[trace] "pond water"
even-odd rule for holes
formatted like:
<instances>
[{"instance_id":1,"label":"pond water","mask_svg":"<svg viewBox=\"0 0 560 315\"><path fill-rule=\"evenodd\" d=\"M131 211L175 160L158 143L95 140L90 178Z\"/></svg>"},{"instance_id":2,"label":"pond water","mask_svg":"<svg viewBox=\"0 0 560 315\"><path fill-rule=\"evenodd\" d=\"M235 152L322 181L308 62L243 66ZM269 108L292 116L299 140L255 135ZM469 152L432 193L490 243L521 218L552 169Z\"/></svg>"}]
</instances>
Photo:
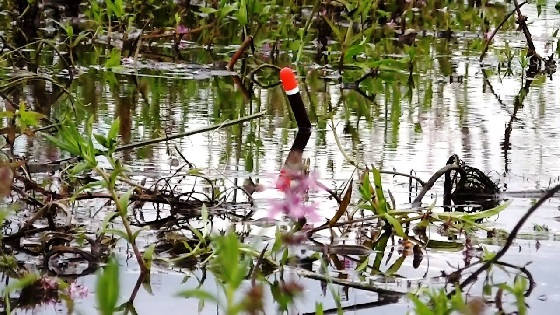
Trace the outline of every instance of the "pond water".
<instances>
[{"instance_id":1,"label":"pond water","mask_svg":"<svg viewBox=\"0 0 560 315\"><path fill-rule=\"evenodd\" d=\"M470 52L469 47L481 35L466 31L456 33L452 40L419 34L416 40L430 49L416 70L417 86L409 99L407 86L386 84L385 91L372 100L338 79L337 71L327 66L306 63L298 68L303 95L314 128L304 154L310 161L310 167L328 187L340 189L349 178L357 179L354 166L346 161L337 144L337 137L347 155L382 169L414 174L425 180L445 164L450 155L457 154L464 162L485 172L498 182L512 202L508 208L489 222L490 226L509 231L540 194L533 193L560 183L560 84L558 71L550 78L536 76L521 107L514 110L515 100L524 84L519 63L514 58L512 76L496 73L497 55L506 43L515 49L525 47L523 34L511 31L497 34L491 51L482 64L478 62L479 54ZM220 63L213 64L207 50L186 41L183 56L189 63L144 58L124 60L122 66L109 71L89 62L92 51L79 52L81 67L69 89L76 97L78 115L94 115L94 132L106 133L115 117L121 120L119 133L122 143L131 143L206 126L263 111L264 116L246 123L119 153L133 180L151 185L160 178L171 175L185 163L178 151L209 178L224 178L223 187L241 186L248 178L268 189L253 194L255 206L238 205L234 210L243 214L255 210L250 218L239 221L237 229L250 235L246 241L262 246L274 236L274 227L263 226L259 219L267 217L270 200L281 196L273 189L275 179L285 160L296 132L296 126L280 86L264 89L252 85L248 93ZM560 304L560 275L556 269L560 253L560 200L552 197L523 225L523 234L502 260L527 267L537 285L527 299L531 313L552 314ZM182 289L197 286L203 272L156 263L151 276L151 292L141 287L134 304L138 314L219 313L213 304L200 305L197 300L174 297ZM464 264L464 252L428 249L419 267L413 268L413 256L406 256L400 268L391 276L371 275L360 279L354 271L358 263L342 257L345 277L404 292L420 285L445 286L441 271L450 272ZM402 314L412 309L408 299L334 285L333 289L340 294L343 306L355 306L346 310L350 314L365 314L374 311ZM556 42L549 35L560 26L560 19L551 2L538 19L534 7L524 6L538 53L549 56L556 48ZM283 272L284 279L296 279L304 288L303 298L297 299L290 314L314 312L316 302L322 302L325 310L337 307L330 292L318 281L299 276L294 269ZM67 157L43 139L21 136L14 143L15 154L28 157L32 162L42 163ZM57 88L47 82L34 82L23 89L24 98L35 110L56 118ZM121 268L121 299L125 302L136 283L138 269L130 249L121 241L116 250ZM81 202L74 219L95 231L105 216L99 202ZM406 208L410 202L408 178L383 175L384 188L392 193L399 208ZM339 206L324 192L314 192L309 198L318 203L320 215L330 219ZM361 244L360 228L333 239L325 232L314 240L327 244ZM386 246L380 268L387 271L401 256L398 242ZM442 206L444 181L440 180L423 202ZM94 293L78 302L75 308L82 314L96 314ZM63 305L43 305L28 313L59 313ZM213 53L222 58L231 54L237 46L216 46ZM139 242L140 248L157 241L157 232L147 232ZM209 272L201 286L211 291L219 291L215 280ZM95 286L95 275L87 275L76 280L92 290ZM473 244L483 244L490 251L497 251L502 244L489 244L482 234ZM196 184L192 178L176 183L181 191L189 191ZM267 310L273 314L275 307L270 292L265 292ZM244 194L232 194L227 200L246 202ZM497 283L509 276L497 272L493 281ZM155 208L148 207L144 216L155 216ZM280 64L289 66L289 56L281 56ZM301 256L310 255L309 247L301 246ZM482 284L480 280L471 290L480 293ZM546 231L535 232L534 225L546 226ZM434 238L445 239L434 230ZM278 275L271 275L268 281L273 282ZM30 259L28 265L39 263ZM339 275L332 269L333 278ZM205 185L204 192L211 193Z\"/></svg>"}]
</instances>

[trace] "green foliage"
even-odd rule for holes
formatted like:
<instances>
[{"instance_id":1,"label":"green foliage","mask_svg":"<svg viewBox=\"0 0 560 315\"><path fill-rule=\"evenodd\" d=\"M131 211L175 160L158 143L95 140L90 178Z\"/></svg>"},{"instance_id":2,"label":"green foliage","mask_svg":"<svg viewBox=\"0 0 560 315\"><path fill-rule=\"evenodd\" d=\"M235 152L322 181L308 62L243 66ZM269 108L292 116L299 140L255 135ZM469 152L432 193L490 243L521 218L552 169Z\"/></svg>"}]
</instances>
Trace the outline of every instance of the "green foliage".
<instances>
[{"instance_id":1,"label":"green foliage","mask_svg":"<svg viewBox=\"0 0 560 315\"><path fill-rule=\"evenodd\" d=\"M13 279L9 284L4 287L2 291L2 295L4 298L5 305L5 309L7 314L11 314L10 297L11 294L17 291L19 291L37 282L40 278L37 274L29 273L17 279Z\"/></svg>"},{"instance_id":2,"label":"green foliage","mask_svg":"<svg viewBox=\"0 0 560 315\"><path fill-rule=\"evenodd\" d=\"M93 116L87 121L84 132L85 138L72 120L67 120L61 123L56 136L45 134L45 137L55 145L75 156L81 157L84 161L77 164L70 172L72 174L78 174L82 172L93 168L97 166L97 162L95 157L99 151L94 146L92 139L92 132Z\"/></svg>"},{"instance_id":3,"label":"green foliage","mask_svg":"<svg viewBox=\"0 0 560 315\"><path fill-rule=\"evenodd\" d=\"M218 280L226 298L223 302L215 295L209 292L199 289L190 289L179 292L178 295L187 298L196 298L203 301L209 300L221 306L225 311L229 315L239 314L244 308L245 304L241 301L235 301L235 294L239 288L248 271L248 259L241 254L241 244L236 234L230 231L223 235L217 236L211 241L214 248L214 257L211 262L210 269Z\"/></svg>"},{"instance_id":4,"label":"green foliage","mask_svg":"<svg viewBox=\"0 0 560 315\"><path fill-rule=\"evenodd\" d=\"M113 314L119 297L120 284L119 283L119 268L118 263L115 258L111 257L104 268L97 273L96 296L98 309L102 315L109 315Z\"/></svg>"},{"instance_id":5,"label":"green foliage","mask_svg":"<svg viewBox=\"0 0 560 315\"><path fill-rule=\"evenodd\" d=\"M371 172L373 175L373 188L369 175L370 171L366 171L362 176L362 182L359 188L361 197L360 204L361 208L373 211L377 215L384 219L393 229L396 234L404 238L408 238L405 234L401 224L390 212L390 208L385 197L381 181L381 175L378 169L373 166Z\"/></svg>"},{"instance_id":6,"label":"green foliage","mask_svg":"<svg viewBox=\"0 0 560 315\"><path fill-rule=\"evenodd\" d=\"M513 287L506 284L501 284L499 287L503 290L510 293L514 296L516 302L517 310L519 315L527 315L527 306L525 302L525 293L528 287L528 279L523 276L517 275L514 280Z\"/></svg>"},{"instance_id":7,"label":"green foliage","mask_svg":"<svg viewBox=\"0 0 560 315\"><path fill-rule=\"evenodd\" d=\"M106 61L105 62L105 68L109 68L108 69L119 66L121 63L121 50L116 48L113 48L110 53Z\"/></svg>"},{"instance_id":8,"label":"green foliage","mask_svg":"<svg viewBox=\"0 0 560 315\"><path fill-rule=\"evenodd\" d=\"M454 295L448 298L445 289L422 289L419 294L419 296L411 293L406 296L414 303L414 313L418 315L448 315L457 312L463 314L468 314L469 311L460 289L456 289Z\"/></svg>"}]
</instances>

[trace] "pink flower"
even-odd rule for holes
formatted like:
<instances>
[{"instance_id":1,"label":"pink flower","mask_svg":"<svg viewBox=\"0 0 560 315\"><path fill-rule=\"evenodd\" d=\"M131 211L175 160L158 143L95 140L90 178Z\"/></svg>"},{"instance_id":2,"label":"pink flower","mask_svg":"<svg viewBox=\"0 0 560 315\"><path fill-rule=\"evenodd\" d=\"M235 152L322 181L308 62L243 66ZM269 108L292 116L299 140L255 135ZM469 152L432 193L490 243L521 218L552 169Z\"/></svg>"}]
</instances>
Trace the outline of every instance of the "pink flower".
<instances>
[{"instance_id":1,"label":"pink flower","mask_svg":"<svg viewBox=\"0 0 560 315\"><path fill-rule=\"evenodd\" d=\"M484 33L484 37L485 41L488 41L486 42L490 41L493 33L493 30L488 30L488 31Z\"/></svg>"},{"instance_id":2,"label":"pink flower","mask_svg":"<svg viewBox=\"0 0 560 315\"><path fill-rule=\"evenodd\" d=\"M188 34L190 31L190 29L185 26L181 24L178 24L176 27L176 33L179 34Z\"/></svg>"},{"instance_id":3,"label":"pink flower","mask_svg":"<svg viewBox=\"0 0 560 315\"><path fill-rule=\"evenodd\" d=\"M56 279L55 278L47 277L42 277L40 280L41 286L45 291L50 290L55 290L58 288L58 284Z\"/></svg>"},{"instance_id":4,"label":"pink flower","mask_svg":"<svg viewBox=\"0 0 560 315\"><path fill-rule=\"evenodd\" d=\"M271 206L269 216L273 217L281 213L294 219L307 218L313 221L317 221L319 217L316 212L317 208L316 204L313 203L309 204L305 202L305 196L308 191L317 189L322 186L317 179L316 173L308 174L287 169L282 169L276 183L276 188L284 193L284 199L277 201L271 201Z\"/></svg>"},{"instance_id":5,"label":"pink flower","mask_svg":"<svg viewBox=\"0 0 560 315\"><path fill-rule=\"evenodd\" d=\"M75 300L76 299L82 299L87 297L89 293L88 288L83 285L76 282L72 282L68 288L68 295L69 295L71 299Z\"/></svg>"}]
</instances>

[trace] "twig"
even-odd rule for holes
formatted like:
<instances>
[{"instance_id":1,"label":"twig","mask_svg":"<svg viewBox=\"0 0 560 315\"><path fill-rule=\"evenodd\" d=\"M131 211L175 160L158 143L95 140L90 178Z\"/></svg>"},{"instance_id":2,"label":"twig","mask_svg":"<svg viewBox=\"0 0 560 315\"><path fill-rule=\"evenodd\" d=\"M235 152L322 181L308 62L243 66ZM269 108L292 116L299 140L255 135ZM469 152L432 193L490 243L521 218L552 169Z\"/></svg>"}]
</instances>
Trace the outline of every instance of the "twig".
<instances>
[{"instance_id":1,"label":"twig","mask_svg":"<svg viewBox=\"0 0 560 315\"><path fill-rule=\"evenodd\" d=\"M262 111L255 114L243 117L233 120L225 121L219 124L215 124L210 126L199 128L182 133L172 135L149 140L130 144L117 147L116 152L120 151L132 149L175 139L189 136L222 128L252 120L260 117L264 115L266 111Z\"/></svg>"},{"instance_id":2,"label":"twig","mask_svg":"<svg viewBox=\"0 0 560 315\"><path fill-rule=\"evenodd\" d=\"M406 293L391 290L382 288L376 287L371 284L365 284L363 283L329 277L316 273L305 270L296 270L297 274L302 277L306 277L306 278L328 282L357 289L374 292L384 295L389 296L398 296L403 295Z\"/></svg>"},{"instance_id":3,"label":"twig","mask_svg":"<svg viewBox=\"0 0 560 315\"><path fill-rule=\"evenodd\" d=\"M253 41L253 37L251 36L247 36L247 37L243 42L238 49L234 54L228 63L226 67L227 71L232 71L237 61L252 42Z\"/></svg>"},{"instance_id":4,"label":"twig","mask_svg":"<svg viewBox=\"0 0 560 315\"><path fill-rule=\"evenodd\" d=\"M248 76L251 80L253 82L263 89L266 89L274 87L281 84L281 82L279 81L268 84L264 84L255 78L255 74L259 71L266 68L270 68L275 70L280 71L281 68L275 65L269 64L261 64L250 72Z\"/></svg>"},{"instance_id":5,"label":"twig","mask_svg":"<svg viewBox=\"0 0 560 315\"><path fill-rule=\"evenodd\" d=\"M456 170L464 174L464 172L460 166L456 164L449 164L442 168L432 175L432 176L425 185L424 184L420 193L419 193L412 203L412 207L415 207L420 205L425 194L432 188L435 183L439 178L440 177L449 171L454 170Z\"/></svg>"},{"instance_id":6,"label":"twig","mask_svg":"<svg viewBox=\"0 0 560 315\"><path fill-rule=\"evenodd\" d=\"M508 250L511 246L521 228L530 216L547 200L560 190L560 184L551 189L546 192L535 204L533 204L517 223L510 233L507 238L504 246L491 259L487 261L459 285L461 289L472 282L477 279L478 275L489 268L493 264L497 262ZM455 289L447 295L450 296L455 293Z\"/></svg>"},{"instance_id":7,"label":"twig","mask_svg":"<svg viewBox=\"0 0 560 315\"><path fill-rule=\"evenodd\" d=\"M527 278L529 281L529 287L526 291L524 295L526 297L530 296L536 284L531 273L529 271L525 266L518 266L505 262L500 261L496 261L495 264L515 269L517 269L523 273L524 273Z\"/></svg>"},{"instance_id":8,"label":"twig","mask_svg":"<svg viewBox=\"0 0 560 315\"><path fill-rule=\"evenodd\" d=\"M258 270L259 267L262 262L264 255L267 249L269 244L266 244L266 245L262 250L255 263L250 273L250 278L253 286L255 286L256 278Z\"/></svg>"},{"instance_id":9,"label":"twig","mask_svg":"<svg viewBox=\"0 0 560 315\"><path fill-rule=\"evenodd\" d=\"M416 176L409 174L399 172L395 171L380 170L378 171L382 174L387 174L397 176L401 176L409 178L416 180L419 184L423 186L427 183L423 181L423 180Z\"/></svg>"},{"instance_id":10,"label":"twig","mask_svg":"<svg viewBox=\"0 0 560 315\"><path fill-rule=\"evenodd\" d=\"M484 48L479 59L480 63L484 58L486 53L492 40L498 31L513 14L518 11L518 9L522 6L528 2L526 1L525 1L520 4L516 5L514 9L509 13L505 16L501 23L496 27L487 40Z\"/></svg>"},{"instance_id":11,"label":"twig","mask_svg":"<svg viewBox=\"0 0 560 315\"><path fill-rule=\"evenodd\" d=\"M186 132L158 138L134 143L129 144L117 147L115 152L133 149L161 142L163 142L183 137L189 136L222 128L241 123L258 118L264 115L267 111L262 111L255 114L243 117L235 120L231 120L225 121L221 123L205 127L190 130ZM70 157L63 159L57 160L49 163L50 165L57 164L61 164L62 162L66 162L77 157ZM97 155L101 155L103 153L98 151Z\"/></svg>"},{"instance_id":12,"label":"twig","mask_svg":"<svg viewBox=\"0 0 560 315\"><path fill-rule=\"evenodd\" d=\"M536 55L536 50L534 44L532 40L532 36L530 32L526 23L526 17L522 15L521 11L520 10L520 5L519 5L517 0L514 0L515 9L517 12L518 17L517 21L519 24L525 36L527 41L528 51L528 56L531 57L535 55Z\"/></svg>"}]
</instances>

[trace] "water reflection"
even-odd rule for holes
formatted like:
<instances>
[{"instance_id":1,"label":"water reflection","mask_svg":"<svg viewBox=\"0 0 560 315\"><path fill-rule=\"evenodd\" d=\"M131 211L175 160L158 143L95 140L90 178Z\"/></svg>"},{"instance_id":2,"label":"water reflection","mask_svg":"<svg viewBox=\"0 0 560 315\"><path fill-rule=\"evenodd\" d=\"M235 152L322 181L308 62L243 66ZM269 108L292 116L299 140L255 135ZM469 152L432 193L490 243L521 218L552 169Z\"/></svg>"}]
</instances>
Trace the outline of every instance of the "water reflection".
<instances>
[{"instance_id":1,"label":"water reflection","mask_svg":"<svg viewBox=\"0 0 560 315\"><path fill-rule=\"evenodd\" d=\"M141 65L127 64L113 72L99 70L95 53L76 53L83 70L67 88L76 96L76 109L79 119L93 114L96 132L105 133L114 119L119 118L121 143L130 143L217 123L265 109L268 113L262 119L231 127L174 141L123 152L121 157L130 167L133 178L148 177L151 182L175 170L174 161L181 159L175 147L187 160L210 176L232 178L234 185L239 185L238 179L250 179L271 187L273 179L271 175L288 163L300 163L304 147L314 169L325 182L340 185L351 176L354 169L341 155L329 125L331 118L347 155L385 169L407 172L412 169L423 179L444 165L451 154L456 153L469 164L489 173L510 191L544 188L558 181L560 145L557 139L560 132L560 89L558 72L549 79L538 76L527 81L493 72L495 67L480 64L468 52L468 39L439 39L434 41L430 60L424 60L415 73L414 90L410 93L410 84L365 82L361 89L348 88L332 78L336 76L329 68L317 67L306 72L302 91L314 129L313 135L297 129L287 101L280 87L264 90L206 66L177 65L171 62L177 58L160 56ZM434 279L451 264L463 264L463 256L429 250L419 263L396 252L394 244L388 246L388 235L373 243L349 233L347 239L376 248L369 271L371 277L396 269L404 279ZM43 81L31 81L28 85L8 92L13 105L25 100L35 110L55 119L60 119L61 106L68 106L62 87ZM530 269L541 286L537 286L535 296L547 294L549 301L560 302L560 298L544 285L557 288L553 261L558 257L557 243L544 241L539 253L531 242L518 253L507 254L514 260L523 263L548 257L548 261ZM61 158L57 150L42 140L21 136L14 140L15 153L42 162ZM557 215L559 200L552 200L528 221L527 227L545 222L552 231L560 231ZM519 199L493 224L499 228L509 229L530 203L531 199ZM368 308L395 301L385 297L364 295L347 288L342 293L349 302L362 304ZM402 204L410 200L407 183L387 175L384 180L397 201ZM162 273L155 275L174 285L155 285L157 294L172 297L182 275ZM310 298L324 299L326 309L330 307L317 282L305 282ZM256 194L257 214L264 215L268 196ZM443 203L443 187L440 183L428 202ZM550 30L550 19L542 19L531 26L536 30ZM150 309L147 301L154 301L141 289L138 307ZM328 217L336 210L334 203L323 202L321 212ZM434 39L419 37L419 45L431 45ZM333 265L340 266L345 257L330 257ZM551 310L538 302L532 310ZM498 46L505 40L515 42L516 37L497 39ZM542 48L546 43L536 35L536 44ZM55 56L43 56L56 65ZM388 308L404 310L403 304ZM182 303L196 308L192 301ZM199 50L183 53L195 55ZM7 109L11 102L4 102Z\"/></svg>"}]
</instances>

